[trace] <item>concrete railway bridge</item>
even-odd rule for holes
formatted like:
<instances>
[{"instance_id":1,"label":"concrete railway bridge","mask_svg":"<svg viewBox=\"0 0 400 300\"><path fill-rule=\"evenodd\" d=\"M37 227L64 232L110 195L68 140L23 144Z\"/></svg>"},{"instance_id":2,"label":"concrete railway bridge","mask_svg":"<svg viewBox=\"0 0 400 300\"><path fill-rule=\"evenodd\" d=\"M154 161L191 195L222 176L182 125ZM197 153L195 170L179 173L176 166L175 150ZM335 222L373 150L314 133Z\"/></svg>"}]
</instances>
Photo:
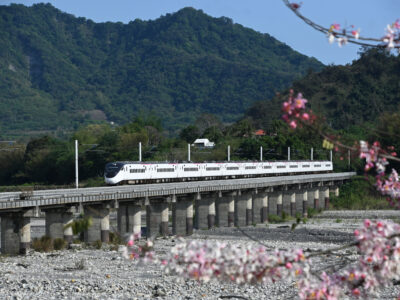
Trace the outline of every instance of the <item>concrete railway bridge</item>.
<instances>
[{"instance_id":1,"label":"concrete railway bridge","mask_svg":"<svg viewBox=\"0 0 400 300\"><path fill-rule=\"evenodd\" d=\"M7 254L24 254L31 246L31 219L40 216L44 211L46 234L52 238L63 238L70 244L73 239L72 227L65 227L72 222L77 212L82 212L87 216L92 216L93 223L84 233L84 241L89 244L96 241L109 242L110 210L117 210L117 221L119 234L123 236L129 233L138 234L141 230L142 211L146 210L146 238L152 238L158 235L168 235L170 226L169 210L172 210L172 235L192 235L193 229L206 229L215 226L243 226L267 222L270 214L279 215L284 211L293 216L298 212L307 217L308 207L328 209L330 193L339 194L339 186L354 176L355 172L335 173L222 180L184 182L74 189L50 190L27 192L0 193L1 243L1 252Z\"/></svg>"}]
</instances>

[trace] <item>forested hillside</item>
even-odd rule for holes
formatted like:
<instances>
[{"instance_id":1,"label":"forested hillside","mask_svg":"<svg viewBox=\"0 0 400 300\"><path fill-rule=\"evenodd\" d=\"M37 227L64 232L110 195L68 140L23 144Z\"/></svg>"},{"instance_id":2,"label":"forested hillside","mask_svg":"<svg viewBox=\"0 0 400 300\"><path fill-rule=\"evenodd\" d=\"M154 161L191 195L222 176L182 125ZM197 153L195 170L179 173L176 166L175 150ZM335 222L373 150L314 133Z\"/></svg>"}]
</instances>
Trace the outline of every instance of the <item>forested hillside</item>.
<instances>
[{"instance_id":1,"label":"forested hillside","mask_svg":"<svg viewBox=\"0 0 400 300\"><path fill-rule=\"evenodd\" d=\"M255 101L271 98L276 92L290 86L293 80L305 74L310 70L319 71L324 66L315 59L300 54L267 34L262 34L234 23L228 17L213 18L198 10L186 8L153 21L136 20L129 23L98 23L61 12L49 4L38 4L30 7L20 5L0 6L0 126L3 135L25 130L72 130L87 122L107 121L122 124L131 120L136 116L153 114L161 117L164 127L173 132L193 121L202 113L218 114L223 121L234 121Z\"/></svg>"},{"instance_id":2,"label":"forested hillside","mask_svg":"<svg viewBox=\"0 0 400 300\"><path fill-rule=\"evenodd\" d=\"M320 72L311 72L305 77L295 81L292 86L296 92L302 92L305 98L309 100L308 106L315 112L326 119L329 125L335 129L344 129L354 126L364 125L367 123L374 124L383 113L399 111L400 95L400 57L390 54L384 50L373 49L364 51L359 59L355 61L350 65L342 66L328 66ZM246 115L254 120L255 125L264 128L270 128L272 120L279 118L281 114L280 109L282 103L287 96L287 92L283 92L270 101L264 101L254 104L248 111Z\"/></svg>"}]
</instances>

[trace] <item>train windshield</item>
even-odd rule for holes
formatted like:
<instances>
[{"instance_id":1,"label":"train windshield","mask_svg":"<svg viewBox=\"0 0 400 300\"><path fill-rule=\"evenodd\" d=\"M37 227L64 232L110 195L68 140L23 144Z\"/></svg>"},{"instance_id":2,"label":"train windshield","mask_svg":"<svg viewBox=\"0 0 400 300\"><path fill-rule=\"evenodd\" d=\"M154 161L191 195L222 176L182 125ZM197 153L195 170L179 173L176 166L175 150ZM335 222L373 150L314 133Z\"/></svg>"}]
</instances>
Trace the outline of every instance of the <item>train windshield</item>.
<instances>
[{"instance_id":1,"label":"train windshield","mask_svg":"<svg viewBox=\"0 0 400 300\"><path fill-rule=\"evenodd\" d=\"M105 177L110 178L111 178L115 177L124 165L123 163L113 162L114 163L110 163L106 164L105 169Z\"/></svg>"}]
</instances>

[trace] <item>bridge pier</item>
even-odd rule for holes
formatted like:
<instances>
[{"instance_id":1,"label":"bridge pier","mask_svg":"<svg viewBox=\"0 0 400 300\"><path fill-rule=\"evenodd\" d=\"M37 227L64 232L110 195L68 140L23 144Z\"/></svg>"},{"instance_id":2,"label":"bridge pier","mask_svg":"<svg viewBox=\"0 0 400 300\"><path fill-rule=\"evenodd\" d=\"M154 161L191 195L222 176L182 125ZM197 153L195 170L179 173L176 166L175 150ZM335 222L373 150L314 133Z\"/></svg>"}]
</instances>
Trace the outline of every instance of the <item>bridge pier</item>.
<instances>
[{"instance_id":1,"label":"bridge pier","mask_svg":"<svg viewBox=\"0 0 400 300\"><path fill-rule=\"evenodd\" d=\"M330 203L330 194L329 196L330 191L329 186L325 186L321 188L321 192L324 196L324 209L327 210L329 209Z\"/></svg>"},{"instance_id":2,"label":"bridge pier","mask_svg":"<svg viewBox=\"0 0 400 300\"><path fill-rule=\"evenodd\" d=\"M238 192L234 191L236 192L232 192L228 193L228 225L229 227L233 227L235 224L235 200L237 196Z\"/></svg>"},{"instance_id":3,"label":"bridge pier","mask_svg":"<svg viewBox=\"0 0 400 300\"><path fill-rule=\"evenodd\" d=\"M302 203L302 216L306 218L308 215L308 210L307 212L308 204L308 191L306 190L302 190L298 192L300 202Z\"/></svg>"},{"instance_id":4,"label":"bridge pier","mask_svg":"<svg viewBox=\"0 0 400 300\"><path fill-rule=\"evenodd\" d=\"M283 201L283 194L282 192L278 192L276 199L276 212L277 216L281 216L282 215Z\"/></svg>"},{"instance_id":5,"label":"bridge pier","mask_svg":"<svg viewBox=\"0 0 400 300\"><path fill-rule=\"evenodd\" d=\"M289 192L290 202L290 214L293 218L296 214L296 195L295 191L291 191Z\"/></svg>"},{"instance_id":6,"label":"bridge pier","mask_svg":"<svg viewBox=\"0 0 400 300\"><path fill-rule=\"evenodd\" d=\"M253 221L253 192L248 191L246 194L247 194L246 205L246 224L247 226L252 225Z\"/></svg>"},{"instance_id":7,"label":"bridge pier","mask_svg":"<svg viewBox=\"0 0 400 300\"><path fill-rule=\"evenodd\" d=\"M208 229L214 228L215 224L216 211L215 202L215 198L219 199L218 198L218 194L211 194L210 198L208 200Z\"/></svg>"},{"instance_id":8,"label":"bridge pier","mask_svg":"<svg viewBox=\"0 0 400 300\"><path fill-rule=\"evenodd\" d=\"M74 218L73 217L73 211L72 207L59 207L57 208L52 208L42 209L45 213L45 232L46 236L48 236L53 239L62 238L69 244L71 244L73 240L73 233L71 227L66 227L67 225L72 223Z\"/></svg>"},{"instance_id":9,"label":"bridge pier","mask_svg":"<svg viewBox=\"0 0 400 300\"><path fill-rule=\"evenodd\" d=\"M216 200L215 206L216 210L216 226L221 227L227 227L228 225L228 216L229 206L230 196L227 194L223 195L220 191Z\"/></svg>"},{"instance_id":10,"label":"bridge pier","mask_svg":"<svg viewBox=\"0 0 400 300\"><path fill-rule=\"evenodd\" d=\"M31 246L31 232L30 212L13 213L1 214L1 254L9 254L13 255L18 254L26 254L29 250Z\"/></svg>"},{"instance_id":11,"label":"bridge pier","mask_svg":"<svg viewBox=\"0 0 400 300\"><path fill-rule=\"evenodd\" d=\"M251 202L251 193L247 192L238 191L234 204L234 217L235 215L234 221L234 225L240 227L246 226L247 224L247 214L248 204L249 198Z\"/></svg>"},{"instance_id":12,"label":"bridge pier","mask_svg":"<svg viewBox=\"0 0 400 300\"><path fill-rule=\"evenodd\" d=\"M172 203L172 231L173 235L183 236L192 234L193 226L193 198L189 196L190 197L186 197L178 198L176 202ZM187 216L191 213L191 217ZM191 210L191 212L188 211Z\"/></svg>"},{"instance_id":13,"label":"bridge pier","mask_svg":"<svg viewBox=\"0 0 400 300\"><path fill-rule=\"evenodd\" d=\"M235 210L235 200L237 193L235 191L231 192L223 193L219 192L218 195L215 205L216 209L216 226L221 227L232 227L234 226Z\"/></svg>"},{"instance_id":14,"label":"bridge pier","mask_svg":"<svg viewBox=\"0 0 400 300\"><path fill-rule=\"evenodd\" d=\"M135 237L139 237L141 234L141 218L142 202L137 200L133 202L123 202L119 203L117 214L117 223L118 231L121 237L127 238L127 236L133 233Z\"/></svg>"},{"instance_id":15,"label":"bridge pier","mask_svg":"<svg viewBox=\"0 0 400 300\"><path fill-rule=\"evenodd\" d=\"M265 192L261 194L262 198L262 213L261 222L264 223L268 223L269 207L269 196L268 192Z\"/></svg>"},{"instance_id":16,"label":"bridge pier","mask_svg":"<svg viewBox=\"0 0 400 300\"><path fill-rule=\"evenodd\" d=\"M205 195L201 196L198 192L195 197L195 215L194 226L197 230L202 229L207 229L208 227L209 204L210 197L209 195Z\"/></svg>"},{"instance_id":17,"label":"bridge pier","mask_svg":"<svg viewBox=\"0 0 400 300\"><path fill-rule=\"evenodd\" d=\"M253 212L252 219L253 217L253 222L256 224L262 223L262 214L263 202L263 198L265 193L260 190L257 190L257 194L254 190L253 195L253 200L252 204Z\"/></svg>"},{"instance_id":18,"label":"bridge pier","mask_svg":"<svg viewBox=\"0 0 400 300\"><path fill-rule=\"evenodd\" d=\"M97 204L93 205L84 205L84 212L85 216L92 218L92 225L88 229L84 231L84 241L89 244L95 242L99 240L105 243L109 243L109 216L110 210L109 205L101 204Z\"/></svg>"},{"instance_id":19,"label":"bridge pier","mask_svg":"<svg viewBox=\"0 0 400 300\"><path fill-rule=\"evenodd\" d=\"M334 195L337 197L339 197L339 188L337 185L335 188L334 186L333 192L334 190Z\"/></svg>"},{"instance_id":20,"label":"bridge pier","mask_svg":"<svg viewBox=\"0 0 400 300\"><path fill-rule=\"evenodd\" d=\"M314 188L313 191L314 200L313 204L314 202L313 208L317 210L318 208L319 210L319 188Z\"/></svg>"},{"instance_id":21,"label":"bridge pier","mask_svg":"<svg viewBox=\"0 0 400 300\"><path fill-rule=\"evenodd\" d=\"M168 208L168 204L165 199L150 199L148 205L146 205L146 235L147 239L153 238L161 234L162 236L168 235L168 215L169 211Z\"/></svg>"}]
</instances>

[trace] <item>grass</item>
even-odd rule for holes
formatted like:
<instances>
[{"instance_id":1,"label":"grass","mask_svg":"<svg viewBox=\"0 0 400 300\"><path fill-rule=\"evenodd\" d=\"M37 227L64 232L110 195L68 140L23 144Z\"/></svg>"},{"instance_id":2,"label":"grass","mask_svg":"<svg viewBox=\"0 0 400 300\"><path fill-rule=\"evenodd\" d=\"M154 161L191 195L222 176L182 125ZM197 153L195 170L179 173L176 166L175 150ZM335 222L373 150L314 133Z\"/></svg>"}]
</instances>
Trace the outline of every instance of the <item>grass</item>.
<instances>
[{"instance_id":1,"label":"grass","mask_svg":"<svg viewBox=\"0 0 400 300\"><path fill-rule=\"evenodd\" d=\"M388 202L385 197L381 196L376 190L372 183L374 179L366 180L363 176L359 176L354 178L340 187L340 195L337 197L332 195L330 203L331 203L333 209L342 210L342 209L353 210L365 210L394 209Z\"/></svg>"},{"instance_id":2,"label":"grass","mask_svg":"<svg viewBox=\"0 0 400 300\"><path fill-rule=\"evenodd\" d=\"M55 250L61 250L65 249L67 245L66 241L62 238L59 238L53 239L48 236L44 236L39 239L37 238L32 241L32 249L33 249L38 252L49 252Z\"/></svg>"},{"instance_id":3,"label":"grass","mask_svg":"<svg viewBox=\"0 0 400 300\"><path fill-rule=\"evenodd\" d=\"M101 249L102 247L102 242L101 240L97 240L93 242L92 245L93 247L97 249Z\"/></svg>"},{"instance_id":4,"label":"grass","mask_svg":"<svg viewBox=\"0 0 400 300\"><path fill-rule=\"evenodd\" d=\"M54 250L61 250L65 249L67 245L66 241L62 238L57 238L53 240L53 244Z\"/></svg>"},{"instance_id":5,"label":"grass","mask_svg":"<svg viewBox=\"0 0 400 300\"><path fill-rule=\"evenodd\" d=\"M311 218L320 213L321 213L322 209L318 209L312 208L308 207L310 208L307 208L307 212L308 218Z\"/></svg>"},{"instance_id":6,"label":"grass","mask_svg":"<svg viewBox=\"0 0 400 300\"><path fill-rule=\"evenodd\" d=\"M32 247L35 251L40 252L49 252L53 250L54 250L53 240L48 236L44 236L39 239L37 239L37 238L32 241Z\"/></svg>"},{"instance_id":7,"label":"grass","mask_svg":"<svg viewBox=\"0 0 400 300\"><path fill-rule=\"evenodd\" d=\"M121 236L116 232L110 231L109 236L110 244L116 245L117 246L123 244L124 244L124 243Z\"/></svg>"},{"instance_id":8,"label":"grass","mask_svg":"<svg viewBox=\"0 0 400 300\"><path fill-rule=\"evenodd\" d=\"M275 224L277 223L281 223L293 220L294 218L290 216L290 215L283 211L281 215L282 216L274 215L269 215L268 218L269 223Z\"/></svg>"}]
</instances>

